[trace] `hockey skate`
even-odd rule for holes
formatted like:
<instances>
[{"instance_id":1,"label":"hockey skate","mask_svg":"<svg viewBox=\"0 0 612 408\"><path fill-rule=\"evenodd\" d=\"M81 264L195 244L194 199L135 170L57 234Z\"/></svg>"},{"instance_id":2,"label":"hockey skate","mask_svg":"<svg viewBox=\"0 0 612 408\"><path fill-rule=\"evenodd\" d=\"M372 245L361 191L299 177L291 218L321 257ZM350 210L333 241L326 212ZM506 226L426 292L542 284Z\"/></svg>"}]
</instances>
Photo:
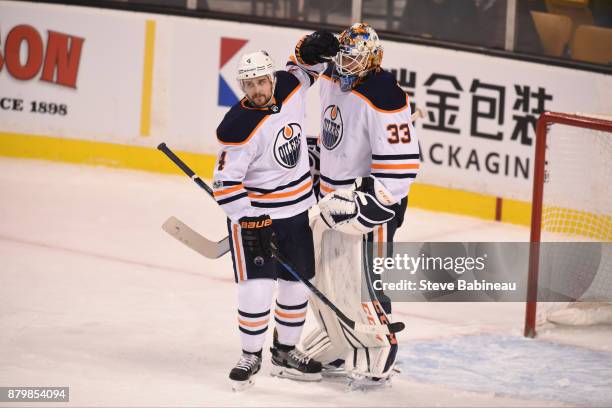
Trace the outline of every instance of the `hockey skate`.
<instances>
[{"instance_id":1,"label":"hockey skate","mask_svg":"<svg viewBox=\"0 0 612 408\"><path fill-rule=\"evenodd\" d=\"M312 359L295 347L284 346L276 342L270 350L272 354L272 365L271 374L278 377L291 379L299 381L320 381L322 367L320 362Z\"/></svg>"},{"instance_id":2,"label":"hockey skate","mask_svg":"<svg viewBox=\"0 0 612 408\"><path fill-rule=\"evenodd\" d=\"M345 368L344 360L338 359L322 366L322 374L323 378L331 380L344 380L347 376L347 372Z\"/></svg>"},{"instance_id":3,"label":"hockey skate","mask_svg":"<svg viewBox=\"0 0 612 408\"><path fill-rule=\"evenodd\" d=\"M386 388L391 387L391 377L380 378L382 377L369 377L365 376L357 375L350 373L348 377L348 383L347 383L349 391L369 391L382 389Z\"/></svg>"},{"instance_id":4,"label":"hockey skate","mask_svg":"<svg viewBox=\"0 0 612 408\"><path fill-rule=\"evenodd\" d=\"M241 391L250 387L254 384L253 377L260 370L261 364L261 352L257 353L247 353L243 352L242 356L234 368L230 371L229 377L232 381L232 389L235 391Z\"/></svg>"},{"instance_id":5,"label":"hockey skate","mask_svg":"<svg viewBox=\"0 0 612 408\"><path fill-rule=\"evenodd\" d=\"M347 385L349 391L368 391L388 388L392 386L392 377L401 373L400 363L398 363L389 371L388 375L381 377L376 377L365 375L366 374L353 371L349 372L347 376Z\"/></svg>"}]
</instances>

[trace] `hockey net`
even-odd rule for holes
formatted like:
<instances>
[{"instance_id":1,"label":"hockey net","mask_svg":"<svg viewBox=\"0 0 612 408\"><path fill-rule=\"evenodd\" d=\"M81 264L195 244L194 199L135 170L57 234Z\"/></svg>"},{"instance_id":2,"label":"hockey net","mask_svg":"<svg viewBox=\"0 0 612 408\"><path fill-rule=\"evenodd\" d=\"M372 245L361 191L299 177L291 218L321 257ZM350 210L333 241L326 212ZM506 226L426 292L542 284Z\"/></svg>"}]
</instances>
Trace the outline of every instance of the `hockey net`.
<instances>
[{"instance_id":1,"label":"hockey net","mask_svg":"<svg viewBox=\"0 0 612 408\"><path fill-rule=\"evenodd\" d=\"M525 329L525 336L534 337L537 328L544 324L581 325L612 324L612 217L612 117L599 115L574 115L546 112L540 118L537 124L531 230L531 244ZM572 244L540 244L552 242Z\"/></svg>"}]
</instances>

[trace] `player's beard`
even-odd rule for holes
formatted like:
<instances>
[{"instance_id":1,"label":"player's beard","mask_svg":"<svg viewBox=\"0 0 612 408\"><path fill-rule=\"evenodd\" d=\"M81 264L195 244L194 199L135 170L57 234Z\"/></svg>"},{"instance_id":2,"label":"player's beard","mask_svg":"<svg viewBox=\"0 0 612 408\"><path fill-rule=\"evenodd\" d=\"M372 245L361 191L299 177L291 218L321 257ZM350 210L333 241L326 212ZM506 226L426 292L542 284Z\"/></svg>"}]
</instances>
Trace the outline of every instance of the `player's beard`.
<instances>
[{"instance_id":1,"label":"player's beard","mask_svg":"<svg viewBox=\"0 0 612 408\"><path fill-rule=\"evenodd\" d=\"M266 105L271 98L271 96L268 96L264 94L257 94L252 97L252 103L257 106L262 106Z\"/></svg>"}]
</instances>

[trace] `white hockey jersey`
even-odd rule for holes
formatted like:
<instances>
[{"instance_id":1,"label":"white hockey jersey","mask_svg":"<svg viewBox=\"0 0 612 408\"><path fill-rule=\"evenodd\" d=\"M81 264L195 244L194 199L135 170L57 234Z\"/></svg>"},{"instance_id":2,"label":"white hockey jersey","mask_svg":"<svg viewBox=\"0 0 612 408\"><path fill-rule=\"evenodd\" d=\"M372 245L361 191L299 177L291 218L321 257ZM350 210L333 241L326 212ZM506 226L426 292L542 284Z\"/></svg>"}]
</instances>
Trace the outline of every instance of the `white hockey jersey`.
<instances>
[{"instance_id":1,"label":"white hockey jersey","mask_svg":"<svg viewBox=\"0 0 612 408\"><path fill-rule=\"evenodd\" d=\"M377 73L372 73L366 81L358 85L351 92L342 92L338 84L332 78L332 65L320 76L321 126L319 138L320 146L320 196L337 189L350 187L356 178L371 175L377 178L391 193L397 202L406 197L420 167L420 156L418 140L410 118L411 112L406 93L400 88L393 74L383 70Z\"/></svg>"},{"instance_id":2,"label":"white hockey jersey","mask_svg":"<svg viewBox=\"0 0 612 408\"><path fill-rule=\"evenodd\" d=\"M217 136L221 149L215 165L213 187L215 199L233 222L244 216L257 216L266 214L273 218L287 218L305 211L315 203L312 187L307 146L303 126L305 107L306 90L313 84L316 78L315 72L297 67L295 63L290 61L287 67L289 71L277 71L273 105L265 108L250 107L245 98L231 108L217 129Z\"/></svg>"}]
</instances>

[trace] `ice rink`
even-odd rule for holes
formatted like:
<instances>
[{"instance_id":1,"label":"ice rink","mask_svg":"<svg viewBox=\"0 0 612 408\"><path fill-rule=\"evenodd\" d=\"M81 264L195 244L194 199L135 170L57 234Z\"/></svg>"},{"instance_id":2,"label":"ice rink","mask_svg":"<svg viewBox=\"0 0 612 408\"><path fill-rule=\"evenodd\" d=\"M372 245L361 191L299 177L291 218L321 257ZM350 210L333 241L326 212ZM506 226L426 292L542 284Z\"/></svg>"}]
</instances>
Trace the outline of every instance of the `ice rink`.
<instances>
[{"instance_id":1,"label":"ice rink","mask_svg":"<svg viewBox=\"0 0 612 408\"><path fill-rule=\"evenodd\" d=\"M242 393L232 393L227 375L240 354L233 278L229 256L216 260L205 259L166 235L159 226L172 214L213 239L225 236L225 216L212 200L184 176L25 160L0 158L0 334L0 386L70 386L70 406L568 406L612 406L612 326L589 329L550 329L534 341L522 338L524 304L509 303L396 303L393 316L408 326L399 336L402 373L395 377L391 389L349 392L340 382L298 383L269 376L269 353L264 348L264 365L254 387ZM409 208L397 241L527 241L528 228ZM307 333L315 319L307 319Z\"/></svg>"}]
</instances>

